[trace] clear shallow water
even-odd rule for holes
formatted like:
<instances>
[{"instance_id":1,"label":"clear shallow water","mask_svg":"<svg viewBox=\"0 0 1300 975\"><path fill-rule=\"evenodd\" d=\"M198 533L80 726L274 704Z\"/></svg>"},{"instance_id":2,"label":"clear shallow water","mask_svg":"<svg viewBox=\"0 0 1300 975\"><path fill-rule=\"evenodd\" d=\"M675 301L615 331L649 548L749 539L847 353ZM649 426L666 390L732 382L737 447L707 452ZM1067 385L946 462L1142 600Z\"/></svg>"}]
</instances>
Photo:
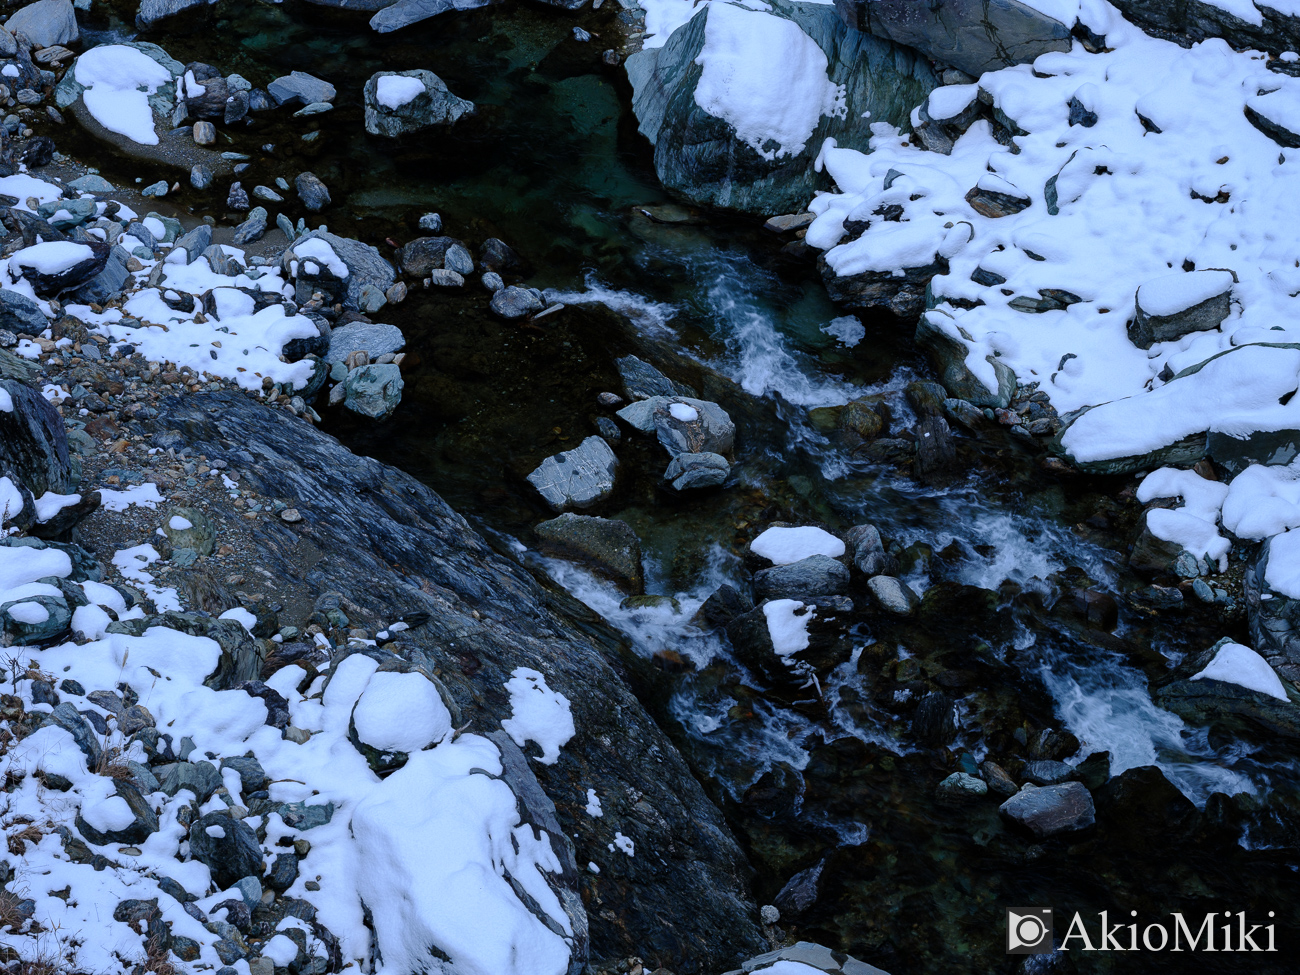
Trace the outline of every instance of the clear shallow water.
<instances>
[{"instance_id":1,"label":"clear shallow water","mask_svg":"<svg viewBox=\"0 0 1300 975\"><path fill-rule=\"evenodd\" d=\"M794 932L851 950L895 973L1020 971L1000 953L1000 909L1007 904L1049 902L1099 909L1227 898L1235 910L1293 888L1291 818L1262 813L1226 846L1203 843L1206 863L1183 851L1164 857L1159 837L1135 852L1053 847L1049 854L1006 837L992 805L950 811L933 802L933 783L952 770L910 737L908 676L936 668L973 675L955 691L963 727L953 750L980 758L1024 717L1073 731L1087 753L1109 750L1114 771L1154 763L1201 807L1212 792L1294 795L1297 775L1259 749L1211 741L1150 701L1149 684L1170 656L1213 642L1125 614L1119 635L1151 651L1143 658L1072 630L1047 611L1069 583L1118 592L1129 584L1118 548L1084 542L1073 527L1093 508L1097 486L1054 483L1013 453L939 490L859 459L817 428L808 411L872 394L890 406L896 432L914 422L901 390L929 370L908 344L908 330L887 318L865 320L866 338L850 350L821 330L837 316L811 267L781 257L779 241L749 222L715 216L684 224L655 223L637 209L666 202L627 107L629 92L621 71L600 64L601 45L571 41L572 15L521 5L446 17L382 38L365 27L366 18L308 6L223 0L213 31L162 40L173 56L240 72L260 86L294 68L327 78L340 89L335 111L304 122L268 114L224 145L255 156L246 185L311 169L329 184L337 205L325 215L333 229L381 247L415 237L420 213L440 210L448 232L474 243L498 235L529 262L526 280L570 306L533 331L504 325L485 312L485 294L417 294L383 315L407 333L411 359L403 408L384 426L330 412L326 425L352 446L414 472L486 528L531 544L531 527L547 515L522 479L542 459L594 432L596 393L619 387L614 357L640 353L724 404L740 428L735 487L700 498L667 497L654 483L666 460L652 443L623 443L621 485L608 511L634 525L646 551L648 591L676 596L681 610L621 608L622 595L577 566L525 556L618 628L641 661L671 650L693 666L648 680L654 707L751 851L759 897L768 901L795 871L824 866L819 906ZM958 584L995 592L1000 615L933 620L920 629L875 622L854 631L851 652L813 687L771 692L718 635L694 630L689 619L718 584L746 585L738 553L773 520L818 521L837 528L868 520L916 554L903 569L918 592ZM362 134L360 87L374 70L429 67L481 111L454 131L389 143ZM182 196L177 203L223 219L220 200ZM139 175L137 164L104 162L105 175L122 182ZM588 30L611 31L609 10L579 18ZM1174 969L1100 961L1095 971ZM1215 958L1198 971L1239 971ZM896 690L873 699L878 681Z\"/></svg>"}]
</instances>

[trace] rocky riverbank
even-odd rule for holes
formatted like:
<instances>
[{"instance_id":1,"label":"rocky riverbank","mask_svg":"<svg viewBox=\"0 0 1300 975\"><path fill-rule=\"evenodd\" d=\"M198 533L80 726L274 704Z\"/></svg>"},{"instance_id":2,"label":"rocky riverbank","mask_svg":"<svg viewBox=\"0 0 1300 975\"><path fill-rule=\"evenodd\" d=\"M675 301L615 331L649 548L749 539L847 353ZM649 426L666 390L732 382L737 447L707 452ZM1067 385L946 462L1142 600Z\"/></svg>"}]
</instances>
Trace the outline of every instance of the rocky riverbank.
<instances>
[{"instance_id":1,"label":"rocky riverbank","mask_svg":"<svg viewBox=\"0 0 1300 975\"><path fill-rule=\"evenodd\" d=\"M921 972L1002 970L1001 907L1057 899L1087 910L1274 909L1293 928L1300 657L1292 394L1297 386L1286 209L1260 216L1258 199L1288 185L1293 56L1246 52L1256 26L1201 5L1172 13L1088 3L931 4L778 2L765 9L674 0L576 10L401 1L361 12L311 12L270 67L253 57L256 24L293 22L302 13L152 1L138 10L40 0L0 29L4 254L0 295L0 620L4 627L5 883L0 944L17 969L313 975L345 968L522 972L866 971ZM473 65L506 63L490 80L400 38L432 16ZM490 215L450 185L436 202L403 183L483 166ZM496 168L525 125L556 128L531 141L552 172ZM624 176L638 165L687 205L669 204ZM552 221L502 217L549 194ZM560 190L584 181L600 191L574 205ZM330 69L329 42L361 66Z\"/></svg>"}]
</instances>

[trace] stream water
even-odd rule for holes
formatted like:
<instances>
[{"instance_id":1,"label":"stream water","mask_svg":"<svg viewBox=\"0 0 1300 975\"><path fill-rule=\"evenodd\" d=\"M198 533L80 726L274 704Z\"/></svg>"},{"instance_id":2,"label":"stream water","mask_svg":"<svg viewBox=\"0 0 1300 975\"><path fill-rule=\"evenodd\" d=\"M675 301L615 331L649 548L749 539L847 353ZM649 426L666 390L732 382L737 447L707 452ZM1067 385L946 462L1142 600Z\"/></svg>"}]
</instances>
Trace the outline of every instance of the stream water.
<instances>
[{"instance_id":1,"label":"stream water","mask_svg":"<svg viewBox=\"0 0 1300 975\"><path fill-rule=\"evenodd\" d=\"M1178 660L1228 634L1246 642L1243 624L1192 612L1176 621L1131 610L1121 597L1114 631L1089 629L1065 609L1078 588L1119 596L1138 585L1125 568L1125 547L1136 506L1117 483L1054 478L1011 442L964 448L968 471L944 487L924 486L895 466L862 459L821 429L812 411L872 394L889 406L895 432L912 425L904 385L929 374L902 325L887 316L863 320L867 336L851 349L823 330L838 316L810 264L788 260L757 224L708 214L661 224L637 209L667 203L631 114L625 77L599 57L615 36L613 3L577 21L609 42L572 40L573 15L521 4L447 15L389 36L374 35L362 14L224 0L213 31L158 39L179 61L202 60L261 84L294 68L329 79L340 89L336 110L308 121L264 118L229 146L255 156L246 185L311 169L332 189L331 230L376 244L413 238L420 213L440 211L447 233L474 242L497 235L528 260L527 280L569 307L530 330L491 317L483 295L419 292L380 315L408 334L407 392L396 416L380 426L328 412L327 427L351 446L417 474L527 564L580 598L626 636L631 659L642 661L648 699L750 850L761 904L801 871L818 871L816 903L781 920L782 931L844 949L897 974L1007 971L1290 971L1294 964L1217 955L1059 956L1038 966L1003 954L1003 907L1040 903L1087 916L1277 910L1279 927L1300 930L1296 881L1297 768L1291 757L1257 744L1213 738L1153 704L1150 688ZM636 527L646 554L647 592L674 597L677 604L625 609L622 592L579 567L533 553L531 527L550 515L522 479L544 458L594 433L598 392L621 389L613 359L632 351L719 401L738 423L736 478L724 492L671 498L657 484L665 460L656 445L634 440L620 445L621 485L603 512ZM737 658L723 636L691 626L693 613L722 582L746 590L745 544L775 520L845 527L868 521L899 548L906 580L927 597L919 620L862 623L817 688L776 687ZM1073 762L1107 751L1111 774L1154 764L1203 812L1170 826L1167 804L1125 806L1126 823L1074 842L1032 843L1001 826L994 801L956 808L936 803L934 785L951 772L1040 739L1045 728L1078 741L1059 756ZM360 87L374 70L429 67L480 111L454 130L389 144L364 136ZM959 733L944 749L927 748L913 736L911 718L928 681L958 701ZM133 163L103 163L109 178L134 179ZM104 22L104 37L124 36L122 23ZM1113 531L1085 527L1099 515Z\"/></svg>"}]
</instances>

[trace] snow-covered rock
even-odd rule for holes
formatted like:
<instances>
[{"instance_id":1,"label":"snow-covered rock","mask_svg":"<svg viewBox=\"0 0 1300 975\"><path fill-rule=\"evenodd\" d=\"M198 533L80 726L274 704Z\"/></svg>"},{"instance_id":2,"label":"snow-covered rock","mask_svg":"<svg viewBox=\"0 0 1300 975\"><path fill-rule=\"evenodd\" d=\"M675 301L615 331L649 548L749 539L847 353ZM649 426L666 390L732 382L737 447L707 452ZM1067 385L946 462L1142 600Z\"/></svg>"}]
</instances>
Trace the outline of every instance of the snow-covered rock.
<instances>
[{"instance_id":1,"label":"snow-covered rock","mask_svg":"<svg viewBox=\"0 0 1300 975\"><path fill-rule=\"evenodd\" d=\"M366 132L391 138L436 126L451 125L474 110L474 103L451 94L444 82L432 72L423 68L399 72L381 72L371 76L364 88Z\"/></svg>"},{"instance_id":2,"label":"snow-covered rock","mask_svg":"<svg viewBox=\"0 0 1300 975\"><path fill-rule=\"evenodd\" d=\"M829 5L773 0L770 12L722 3L705 3L659 47L648 46L626 60L640 129L655 147L655 169L666 188L693 202L767 216L800 209L818 183L813 161L827 136L849 143L861 142L869 124L866 117L904 123L908 109L938 83L923 59L884 40L846 28Z\"/></svg>"}]
</instances>

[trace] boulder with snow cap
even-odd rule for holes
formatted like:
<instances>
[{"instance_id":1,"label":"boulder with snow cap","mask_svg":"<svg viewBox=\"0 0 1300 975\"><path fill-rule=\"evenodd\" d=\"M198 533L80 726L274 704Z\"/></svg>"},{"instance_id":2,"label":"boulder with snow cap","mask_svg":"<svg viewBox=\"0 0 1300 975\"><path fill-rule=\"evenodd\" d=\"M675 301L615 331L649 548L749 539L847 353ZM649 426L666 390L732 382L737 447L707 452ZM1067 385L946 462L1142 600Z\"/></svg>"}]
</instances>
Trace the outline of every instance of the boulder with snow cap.
<instances>
[{"instance_id":1,"label":"boulder with snow cap","mask_svg":"<svg viewBox=\"0 0 1300 975\"><path fill-rule=\"evenodd\" d=\"M295 299L299 305L307 304L314 292L318 291L354 310L359 309L363 290L367 285L383 294L397 280L393 267L381 256L376 248L353 239L340 237L326 231L314 230L300 237L287 248L281 258L282 271L295 282Z\"/></svg>"},{"instance_id":2,"label":"boulder with snow cap","mask_svg":"<svg viewBox=\"0 0 1300 975\"><path fill-rule=\"evenodd\" d=\"M940 381L952 396L979 406L998 408L1007 407L1015 390L1016 378L1011 369L994 356L985 356L994 380L993 387L973 373L967 361L971 351L959 328L949 316L933 309L920 317L914 338L917 346L926 351L938 372Z\"/></svg>"},{"instance_id":3,"label":"boulder with snow cap","mask_svg":"<svg viewBox=\"0 0 1300 975\"><path fill-rule=\"evenodd\" d=\"M76 829L91 843L97 845L142 843L160 828L157 814L135 785L122 779L96 780L94 785L100 787L100 795L87 796L75 820Z\"/></svg>"},{"instance_id":4,"label":"boulder with snow cap","mask_svg":"<svg viewBox=\"0 0 1300 975\"><path fill-rule=\"evenodd\" d=\"M1200 41L1214 37L1224 38L1235 49L1258 49L1276 55L1300 49L1300 23L1290 10L1272 6L1264 0L1249 5L1248 9L1253 8L1253 15L1247 20L1236 7L1207 0L1114 0L1114 4L1126 18L1143 27L1168 34L1182 35L1190 41Z\"/></svg>"},{"instance_id":5,"label":"boulder with snow cap","mask_svg":"<svg viewBox=\"0 0 1300 975\"><path fill-rule=\"evenodd\" d=\"M41 242L15 252L9 259L9 271L26 279L39 297L49 298L76 287L103 270L111 251L111 245L90 238L85 242L75 242L70 240Z\"/></svg>"},{"instance_id":6,"label":"boulder with snow cap","mask_svg":"<svg viewBox=\"0 0 1300 975\"><path fill-rule=\"evenodd\" d=\"M662 47L642 49L626 61L640 131L653 143L656 172L669 191L691 202L767 216L802 210L820 183L813 165L826 137L848 144L864 143L872 123L889 122L905 127L909 110L939 83L923 57L882 39L846 28L831 6L774 0L769 12L713 3L673 32Z\"/></svg>"},{"instance_id":7,"label":"boulder with snow cap","mask_svg":"<svg viewBox=\"0 0 1300 975\"><path fill-rule=\"evenodd\" d=\"M633 403L617 412L617 416L642 433L654 432L662 445L674 456L683 453L711 453L728 456L734 448L735 426L727 413L718 404L689 397L654 396Z\"/></svg>"},{"instance_id":8,"label":"boulder with snow cap","mask_svg":"<svg viewBox=\"0 0 1300 975\"><path fill-rule=\"evenodd\" d=\"M424 68L398 72L380 72L372 76L364 86L365 128L371 134L392 138L436 126L449 126L474 110L473 102L454 96L438 76Z\"/></svg>"},{"instance_id":9,"label":"boulder with snow cap","mask_svg":"<svg viewBox=\"0 0 1300 975\"><path fill-rule=\"evenodd\" d=\"M743 972L749 973L801 971L806 968L830 975L889 975L884 971L845 953L813 942L801 941L748 959L742 963ZM792 878L791 884L802 876L812 887L815 895L816 884L825 862ZM783 913L787 911L789 900L778 895L777 902ZM780 893L785 894L790 885Z\"/></svg>"},{"instance_id":10,"label":"boulder with snow cap","mask_svg":"<svg viewBox=\"0 0 1300 975\"><path fill-rule=\"evenodd\" d=\"M725 627L728 638L738 657L747 665L756 669L775 685L791 690L814 684L816 675L825 674L849 657L851 641L847 629L847 616L853 609L853 602L845 596L818 596L799 599L787 598L768 600L728 622Z\"/></svg>"},{"instance_id":11,"label":"boulder with snow cap","mask_svg":"<svg viewBox=\"0 0 1300 975\"><path fill-rule=\"evenodd\" d=\"M975 78L987 71L1030 62L1046 52L1070 50L1072 24L1061 23L1031 5L1013 0L936 0L921 5L909 0L834 0L838 13L849 26L921 51L935 60L955 67Z\"/></svg>"},{"instance_id":12,"label":"boulder with snow cap","mask_svg":"<svg viewBox=\"0 0 1300 975\"><path fill-rule=\"evenodd\" d=\"M411 754L434 746L451 733L451 716L436 685L422 673L377 672L371 676L353 708L348 731L349 741L365 758L371 769L381 776L389 774L406 764Z\"/></svg>"},{"instance_id":13,"label":"boulder with snow cap","mask_svg":"<svg viewBox=\"0 0 1300 975\"><path fill-rule=\"evenodd\" d=\"M1203 270L1165 275L1143 284L1136 293L1134 318L1128 324L1129 337L1139 348L1149 348L1157 342L1172 341L1190 333L1217 329L1230 314L1230 300L1235 278L1232 272L1223 270Z\"/></svg>"},{"instance_id":14,"label":"boulder with snow cap","mask_svg":"<svg viewBox=\"0 0 1300 975\"><path fill-rule=\"evenodd\" d=\"M1225 638L1204 652L1192 656L1178 668L1178 678L1156 689L1152 695L1160 706L1178 715L1190 724L1211 727L1223 735L1275 744L1284 743L1290 750L1300 747L1300 700L1295 684L1284 680L1269 662L1253 649L1235 643Z\"/></svg>"}]
</instances>

